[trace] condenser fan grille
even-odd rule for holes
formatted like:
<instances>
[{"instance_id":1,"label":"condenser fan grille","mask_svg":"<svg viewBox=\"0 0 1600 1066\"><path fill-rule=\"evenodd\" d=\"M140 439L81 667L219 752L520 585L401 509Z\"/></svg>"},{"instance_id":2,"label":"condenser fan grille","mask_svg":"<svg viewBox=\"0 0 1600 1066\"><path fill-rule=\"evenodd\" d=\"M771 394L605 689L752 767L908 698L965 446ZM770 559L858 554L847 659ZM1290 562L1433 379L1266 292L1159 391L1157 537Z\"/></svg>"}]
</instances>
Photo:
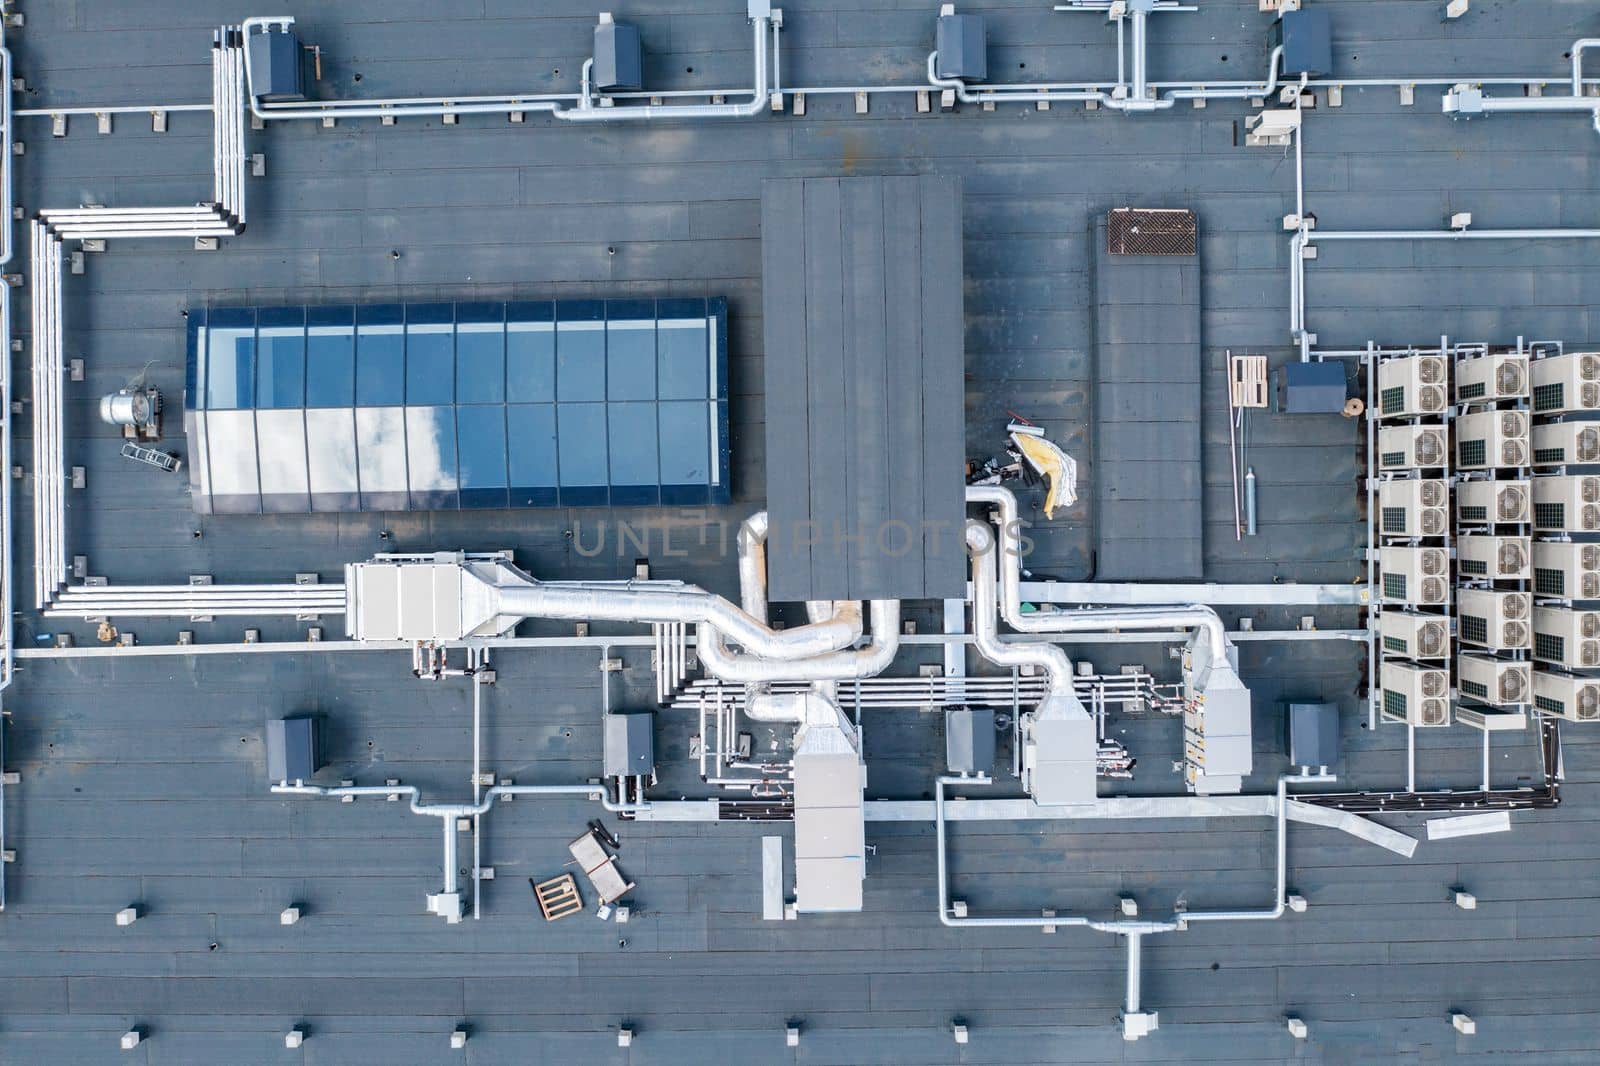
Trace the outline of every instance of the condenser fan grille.
<instances>
[{"instance_id":1,"label":"condenser fan grille","mask_svg":"<svg viewBox=\"0 0 1600 1066\"><path fill-rule=\"evenodd\" d=\"M1443 381L1444 375L1444 360L1434 357L1424 357L1417 361L1418 380L1425 384L1434 385Z\"/></svg>"},{"instance_id":2,"label":"condenser fan grille","mask_svg":"<svg viewBox=\"0 0 1600 1066\"><path fill-rule=\"evenodd\" d=\"M1418 633L1417 641L1421 654L1430 657L1441 654L1445 651L1446 637L1446 631L1440 623L1429 622L1422 626Z\"/></svg>"},{"instance_id":3,"label":"condenser fan grille","mask_svg":"<svg viewBox=\"0 0 1600 1066\"><path fill-rule=\"evenodd\" d=\"M1427 480L1420 483L1420 498L1424 506L1435 507L1444 505L1446 497L1446 489L1442 482L1435 480Z\"/></svg>"},{"instance_id":4,"label":"condenser fan grille","mask_svg":"<svg viewBox=\"0 0 1600 1066\"><path fill-rule=\"evenodd\" d=\"M1580 377L1585 380L1593 380L1600 377L1600 357L1593 354L1585 354L1580 357L1579 365Z\"/></svg>"},{"instance_id":5,"label":"condenser fan grille","mask_svg":"<svg viewBox=\"0 0 1600 1066\"><path fill-rule=\"evenodd\" d=\"M1527 617L1529 604L1525 596L1518 594L1504 596L1502 600L1502 612L1507 619L1522 619Z\"/></svg>"},{"instance_id":6,"label":"condenser fan grille","mask_svg":"<svg viewBox=\"0 0 1600 1066\"><path fill-rule=\"evenodd\" d=\"M1515 487L1508 487L1501 490L1497 503L1497 512L1502 522L1512 522L1520 520L1526 512L1526 495L1523 489Z\"/></svg>"},{"instance_id":7,"label":"condenser fan grille","mask_svg":"<svg viewBox=\"0 0 1600 1066\"><path fill-rule=\"evenodd\" d=\"M1521 622L1506 622L1503 628L1502 641L1504 646L1510 648L1522 648L1528 643L1528 630L1526 624Z\"/></svg>"},{"instance_id":8,"label":"condenser fan grille","mask_svg":"<svg viewBox=\"0 0 1600 1066\"><path fill-rule=\"evenodd\" d=\"M1497 392L1501 395L1513 396L1521 394L1524 388L1524 380L1523 369L1520 364L1512 362L1505 362L1498 367L1495 374L1495 383Z\"/></svg>"},{"instance_id":9,"label":"condenser fan grille","mask_svg":"<svg viewBox=\"0 0 1600 1066\"><path fill-rule=\"evenodd\" d=\"M1525 420L1521 414L1514 412L1506 412L1501 415L1501 431L1503 435L1511 437L1518 437L1526 435Z\"/></svg>"},{"instance_id":10,"label":"condenser fan grille","mask_svg":"<svg viewBox=\"0 0 1600 1066\"><path fill-rule=\"evenodd\" d=\"M1600 433L1590 427L1580 431L1577 435L1576 447L1578 459L1585 462L1593 461L1600 457Z\"/></svg>"},{"instance_id":11,"label":"condenser fan grille","mask_svg":"<svg viewBox=\"0 0 1600 1066\"><path fill-rule=\"evenodd\" d=\"M1442 578L1433 577L1424 579L1421 586L1422 596L1422 602L1429 603L1443 603L1446 597L1446 584Z\"/></svg>"},{"instance_id":12,"label":"condenser fan grille","mask_svg":"<svg viewBox=\"0 0 1600 1066\"><path fill-rule=\"evenodd\" d=\"M1442 438L1436 433L1430 432L1417 435L1415 446L1415 453L1418 460L1422 465L1431 466L1439 465L1444 451Z\"/></svg>"},{"instance_id":13,"label":"condenser fan grille","mask_svg":"<svg viewBox=\"0 0 1600 1066\"><path fill-rule=\"evenodd\" d=\"M1600 545L1584 545L1580 551L1581 564L1584 569L1591 570L1600 569Z\"/></svg>"},{"instance_id":14,"label":"condenser fan grille","mask_svg":"<svg viewBox=\"0 0 1600 1066\"><path fill-rule=\"evenodd\" d=\"M1445 674L1441 671L1429 670L1423 672L1421 676L1421 689L1424 697L1442 697L1445 693L1447 682Z\"/></svg>"},{"instance_id":15,"label":"condenser fan grille","mask_svg":"<svg viewBox=\"0 0 1600 1066\"><path fill-rule=\"evenodd\" d=\"M1600 689L1593 686L1587 685L1580 688L1577 701L1577 714L1579 718L1592 719L1600 715Z\"/></svg>"},{"instance_id":16,"label":"condenser fan grille","mask_svg":"<svg viewBox=\"0 0 1600 1066\"><path fill-rule=\"evenodd\" d=\"M1501 543L1498 553L1498 566L1500 574L1513 574L1521 572L1527 565L1527 556L1522 546L1514 542Z\"/></svg>"},{"instance_id":17,"label":"condenser fan grille","mask_svg":"<svg viewBox=\"0 0 1600 1066\"><path fill-rule=\"evenodd\" d=\"M1517 467L1526 465L1526 451L1521 441L1507 441L1502 443L1501 465Z\"/></svg>"},{"instance_id":18,"label":"condenser fan grille","mask_svg":"<svg viewBox=\"0 0 1600 1066\"><path fill-rule=\"evenodd\" d=\"M1580 615L1580 633L1585 638L1593 638L1600 634L1600 616L1592 612L1585 612Z\"/></svg>"},{"instance_id":19,"label":"condenser fan grille","mask_svg":"<svg viewBox=\"0 0 1600 1066\"><path fill-rule=\"evenodd\" d=\"M1422 722L1426 725L1441 725L1445 723L1447 710L1444 701L1436 699L1425 700L1422 709Z\"/></svg>"},{"instance_id":20,"label":"condenser fan grille","mask_svg":"<svg viewBox=\"0 0 1600 1066\"><path fill-rule=\"evenodd\" d=\"M1501 675L1499 683L1499 691L1501 702L1506 703L1523 703L1528 686L1527 679L1522 670L1509 670Z\"/></svg>"}]
</instances>

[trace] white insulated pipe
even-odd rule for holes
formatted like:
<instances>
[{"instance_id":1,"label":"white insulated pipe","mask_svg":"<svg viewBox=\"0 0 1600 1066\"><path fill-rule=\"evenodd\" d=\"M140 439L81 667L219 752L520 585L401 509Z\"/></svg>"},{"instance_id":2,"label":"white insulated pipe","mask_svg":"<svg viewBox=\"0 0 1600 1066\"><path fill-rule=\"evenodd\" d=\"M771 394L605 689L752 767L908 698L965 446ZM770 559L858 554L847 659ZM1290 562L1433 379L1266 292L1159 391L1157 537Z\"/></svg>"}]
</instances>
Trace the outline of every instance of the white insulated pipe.
<instances>
[{"instance_id":1,"label":"white insulated pipe","mask_svg":"<svg viewBox=\"0 0 1600 1066\"><path fill-rule=\"evenodd\" d=\"M872 632L867 644L859 649L834 651L801 659L767 659L754 654L740 655L729 650L714 627L703 624L698 627L696 645L702 665L712 675L733 683L756 684L781 681L838 681L874 677L889 667L898 651L900 642L900 602L895 600L875 600L870 603Z\"/></svg>"},{"instance_id":2,"label":"white insulated pipe","mask_svg":"<svg viewBox=\"0 0 1600 1066\"><path fill-rule=\"evenodd\" d=\"M1075 716L1087 714L1076 694L1072 662L1061 648L1048 642L1003 642L997 633L996 539L986 523L973 519L965 524L965 542L971 559L973 596L973 625L974 643L980 654L996 665L1008 667L1038 667L1044 671L1048 679L1046 692L1038 707L1039 711L1062 709Z\"/></svg>"},{"instance_id":3,"label":"white insulated pipe","mask_svg":"<svg viewBox=\"0 0 1600 1066\"><path fill-rule=\"evenodd\" d=\"M968 486L966 493L967 502L991 505L999 532L999 554L1004 557L1000 565L1000 610L1007 623L1018 632L1032 634L1056 634L1076 632L1101 632L1112 629L1135 630L1186 628L1203 628L1208 631L1212 652L1219 656L1228 645L1225 628L1215 610L1203 604L1176 605L1169 607L1128 607L1100 610L1083 610L1023 613L1020 606L1021 524L1015 496L1002 485Z\"/></svg>"}]
</instances>

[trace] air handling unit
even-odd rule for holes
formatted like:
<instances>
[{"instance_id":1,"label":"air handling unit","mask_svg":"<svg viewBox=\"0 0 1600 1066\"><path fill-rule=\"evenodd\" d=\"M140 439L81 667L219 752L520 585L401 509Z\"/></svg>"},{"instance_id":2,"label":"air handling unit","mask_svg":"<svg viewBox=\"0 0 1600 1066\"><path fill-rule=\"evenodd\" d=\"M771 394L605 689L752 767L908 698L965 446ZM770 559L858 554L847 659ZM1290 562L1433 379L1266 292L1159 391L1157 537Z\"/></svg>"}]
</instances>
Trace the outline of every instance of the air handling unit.
<instances>
[{"instance_id":1,"label":"air handling unit","mask_svg":"<svg viewBox=\"0 0 1600 1066\"><path fill-rule=\"evenodd\" d=\"M1380 468L1384 471L1444 467L1448 461L1447 432L1442 426L1406 426L1383 427L1379 434L1379 450Z\"/></svg>"},{"instance_id":2,"label":"air handling unit","mask_svg":"<svg viewBox=\"0 0 1600 1066\"><path fill-rule=\"evenodd\" d=\"M1447 482L1441 479L1412 479L1382 482L1379 495L1382 534L1391 537L1438 537L1447 534L1449 526Z\"/></svg>"},{"instance_id":3,"label":"air handling unit","mask_svg":"<svg viewBox=\"0 0 1600 1066\"><path fill-rule=\"evenodd\" d=\"M1441 606L1450 602L1449 556L1445 549L1432 547L1386 547L1380 550L1380 588L1383 602L1419 606Z\"/></svg>"},{"instance_id":4,"label":"air handling unit","mask_svg":"<svg viewBox=\"0 0 1600 1066\"><path fill-rule=\"evenodd\" d=\"M1533 656L1535 660L1568 669L1600 669L1600 612L1560 607L1535 607L1533 611Z\"/></svg>"},{"instance_id":5,"label":"air handling unit","mask_svg":"<svg viewBox=\"0 0 1600 1066\"><path fill-rule=\"evenodd\" d=\"M1553 415L1576 412L1600 410L1600 353L1574 353L1531 361L1532 409L1537 414Z\"/></svg>"},{"instance_id":6,"label":"air handling unit","mask_svg":"<svg viewBox=\"0 0 1600 1066\"><path fill-rule=\"evenodd\" d=\"M1539 467L1600 463L1600 422L1560 422L1534 426L1532 432L1532 466Z\"/></svg>"},{"instance_id":7,"label":"air handling unit","mask_svg":"<svg viewBox=\"0 0 1600 1066\"><path fill-rule=\"evenodd\" d=\"M1522 592L1462 588L1457 591L1458 636L1461 642L1498 651L1528 650L1532 645L1530 618L1531 600L1529 594Z\"/></svg>"},{"instance_id":8,"label":"air handling unit","mask_svg":"<svg viewBox=\"0 0 1600 1066\"><path fill-rule=\"evenodd\" d=\"M1524 524L1530 521L1530 488L1527 480L1498 481L1477 480L1460 482L1456 487L1455 502L1457 522L1464 526L1499 524Z\"/></svg>"},{"instance_id":9,"label":"air handling unit","mask_svg":"<svg viewBox=\"0 0 1600 1066\"><path fill-rule=\"evenodd\" d=\"M1535 478L1533 482L1533 522L1536 531L1551 533L1577 533L1600 532L1600 476L1555 475Z\"/></svg>"},{"instance_id":10,"label":"air handling unit","mask_svg":"<svg viewBox=\"0 0 1600 1066\"><path fill-rule=\"evenodd\" d=\"M1533 578L1534 593L1539 596L1576 600L1600 599L1600 544L1583 544L1568 542L1549 542L1535 541L1532 546Z\"/></svg>"},{"instance_id":11,"label":"air handling unit","mask_svg":"<svg viewBox=\"0 0 1600 1066\"><path fill-rule=\"evenodd\" d=\"M1490 580L1525 580L1531 576L1531 537L1469 534L1457 538L1457 574L1460 579L1475 578Z\"/></svg>"},{"instance_id":12,"label":"air handling unit","mask_svg":"<svg viewBox=\"0 0 1600 1066\"><path fill-rule=\"evenodd\" d=\"M1382 711L1385 719L1419 727L1445 726L1449 724L1449 699L1450 677L1448 669L1422 666L1399 662L1385 662L1381 668Z\"/></svg>"},{"instance_id":13,"label":"air handling unit","mask_svg":"<svg viewBox=\"0 0 1600 1066\"><path fill-rule=\"evenodd\" d=\"M1526 356L1513 354L1498 354L1461 360L1455 365L1455 396L1458 403L1476 403L1527 398L1528 392L1528 360Z\"/></svg>"},{"instance_id":14,"label":"air handling unit","mask_svg":"<svg viewBox=\"0 0 1600 1066\"><path fill-rule=\"evenodd\" d=\"M1460 416L1455 422L1457 467L1463 469L1484 469L1527 466L1529 459L1529 420L1526 413L1515 411L1481 411Z\"/></svg>"},{"instance_id":15,"label":"air handling unit","mask_svg":"<svg viewBox=\"0 0 1600 1066\"><path fill-rule=\"evenodd\" d=\"M1464 653L1457 659L1457 687L1461 695L1495 706L1512 706L1531 702L1531 667L1529 663L1498 659L1487 655Z\"/></svg>"},{"instance_id":16,"label":"air handling unit","mask_svg":"<svg viewBox=\"0 0 1600 1066\"><path fill-rule=\"evenodd\" d=\"M1583 678L1537 669L1533 675L1533 704L1540 714L1576 722L1600 720L1600 679Z\"/></svg>"},{"instance_id":17,"label":"air handling unit","mask_svg":"<svg viewBox=\"0 0 1600 1066\"><path fill-rule=\"evenodd\" d=\"M1378 374L1379 416L1394 417L1442 414L1449 405L1447 387L1448 361L1440 356L1417 356L1390 360L1379 365Z\"/></svg>"},{"instance_id":18,"label":"air handling unit","mask_svg":"<svg viewBox=\"0 0 1600 1066\"><path fill-rule=\"evenodd\" d=\"M1398 611L1384 611L1378 615L1378 632L1383 653L1414 659L1443 659L1448 657L1450 649L1450 633L1449 620L1443 616L1405 613Z\"/></svg>"}]
</instances>

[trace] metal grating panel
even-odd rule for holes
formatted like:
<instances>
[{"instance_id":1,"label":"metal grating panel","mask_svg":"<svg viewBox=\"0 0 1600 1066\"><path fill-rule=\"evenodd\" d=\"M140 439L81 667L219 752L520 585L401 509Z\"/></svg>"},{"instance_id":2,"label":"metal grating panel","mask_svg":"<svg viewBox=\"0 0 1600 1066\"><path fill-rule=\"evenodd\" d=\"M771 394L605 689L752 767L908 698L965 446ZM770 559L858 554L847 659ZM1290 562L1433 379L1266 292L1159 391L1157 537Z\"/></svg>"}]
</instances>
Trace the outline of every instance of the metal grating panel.
<instances>
[{"instance_id":1,"label":"metal grating panel","mask_svg":"<svg viewBox=\"0 0 1600 1066\"><path fill-rule=\"evenodd\" d=\"M1107 252L1114 255L1194 256L1197 250L1197 226L1195 213L1184 209L1144 209L1118 208L1109 212L1107 228Z\"/></svg>"}]
</instances>

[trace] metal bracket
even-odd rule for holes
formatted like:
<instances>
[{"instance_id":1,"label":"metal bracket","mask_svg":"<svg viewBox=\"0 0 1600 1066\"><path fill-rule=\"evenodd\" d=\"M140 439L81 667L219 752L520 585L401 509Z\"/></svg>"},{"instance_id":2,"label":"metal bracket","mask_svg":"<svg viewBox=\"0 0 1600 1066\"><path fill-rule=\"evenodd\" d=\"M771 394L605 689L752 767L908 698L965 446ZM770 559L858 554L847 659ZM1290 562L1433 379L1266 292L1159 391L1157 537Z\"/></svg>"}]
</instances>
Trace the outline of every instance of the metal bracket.
<instances>
[{"instance_id":1,"label":"metal bracket","mask_svg":"<svg viewBox=\"0 0 1600 1066\"><path fill-rule=\"evenodd\" d=\"M107 135L113 133L113 121L111 112L98 112L96 115L98 132L103 135Z\"/></svg>"},{"instance_id":2,"label":"metal bracket","mask_svg":"<svg viewBox=\"0 0 1600 1066\"><path fill-rule=\"evenodd\" d=\"M164 110L157 109L151 111L152 125L152 131L156 133L165 133L168 129L168 113Z\"/></svg>"},{"instance_id":3,"label":"metal bracket","mask_svg":"<svg viewBox=\"0 0 1600 1066\"><path fill-rule=\"evenodd\" d=\"M194 240L194 250L199 251L215 251L219 249L220 243L218 237L196 237Z\"/></svg>"},{"instance_id":4,"label":"metal bracket","mask_svg":"<svg viewBox=\"0 0 1600 1066\"><path fill-rule=\"evenodd\" d=\"M72 466L70 473L70 482L73 489L81 490L86 488L86 469L82 466Z\"/></svg>"},{"instance_id":5,"label":"metal bracket","mask_svg":"<svg viewBox=\"0 0 1600 1066\"><path fill-rule=\"evenodd\" d=\"M214 582L213 575L189 575L188 582L190 586L198 587L211 586ZM191 622L206 623L214 620L213 615L191 615L189 619Z\"/></svg>"},{"instance_id":6,"label":"metal bracket","mask_svg":"<svg viewBox=\"0 0 1600 1066\"><path fill-rule=\"evenodd\" d=\"M51 115L51 128L52 136L58 138L63 138L67 136L68 128L68 115L58 113Z\"/></svg>"}]
</instances>

